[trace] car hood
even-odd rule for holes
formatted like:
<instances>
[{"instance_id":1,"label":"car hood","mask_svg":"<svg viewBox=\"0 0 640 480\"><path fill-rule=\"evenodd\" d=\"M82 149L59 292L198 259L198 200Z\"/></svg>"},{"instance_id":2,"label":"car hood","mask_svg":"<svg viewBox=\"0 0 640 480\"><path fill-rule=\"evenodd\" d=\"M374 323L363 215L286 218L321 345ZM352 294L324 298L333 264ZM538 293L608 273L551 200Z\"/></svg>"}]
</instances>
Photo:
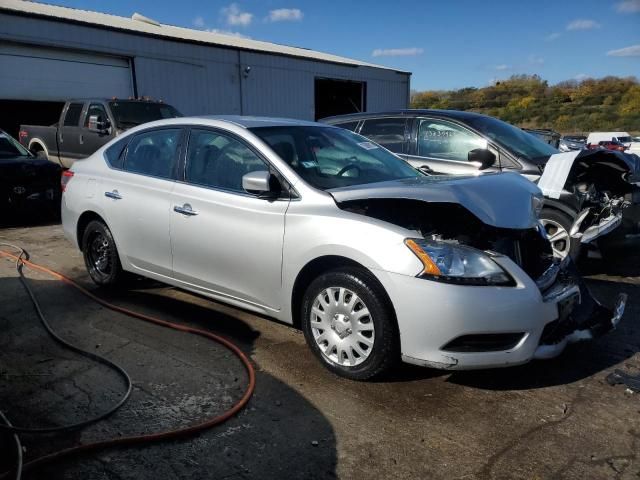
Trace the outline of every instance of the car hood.
<instances>
[{"instance_id":1,"label":"car hood","mask_svg":"<svg viewBox=\"0 0 640 480\"><path fill-rule=\"evenodd\" d=\"M410 199L433 203L449 203L463 206L485 224L500 228L523 229L535 227L538 220L535 213L533 197L543 200L542 193L537 186L519 174L511 173L497 173L478 176L428 176L337 188L328 190L338 204L356 200L377 199Z\"/></svg>"},{"instance_id":2,"label":"car hood","mask_svg":"<svg viewBox=\"0 0 640 480\"><path fill-rule=\"evenodd\" d=\"M59 166L47 160L31 157L18 156L10 158L0 158L0 179L9 179L24 178L40 176L59 176L61 170Z\"/></svg>"}]
</instances>

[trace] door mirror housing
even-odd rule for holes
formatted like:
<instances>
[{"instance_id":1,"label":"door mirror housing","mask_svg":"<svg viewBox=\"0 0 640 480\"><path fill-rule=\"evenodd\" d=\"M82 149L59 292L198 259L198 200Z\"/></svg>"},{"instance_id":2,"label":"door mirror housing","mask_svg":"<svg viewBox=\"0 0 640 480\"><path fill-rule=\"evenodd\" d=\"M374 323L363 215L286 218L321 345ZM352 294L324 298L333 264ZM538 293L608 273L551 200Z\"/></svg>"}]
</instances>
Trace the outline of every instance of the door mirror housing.
<instances>
[{"instance_id":1,"label":"door mirror housing","mask_svg":"<svg viewBox=\"0 0 640 480\"><path fill-rule=\"evenodd\" d=\"M101 116L93 115L89 117L88 126L89 130L99 133L105 133L110 127L110 121L103 119Z\"/></svg>"},{"instance_id":2,"label":"door mirror housing","mask_svg":"<svg viewBox=\"0 0 640 480\"><path fill-rule=\"evenodd\" d=\"M488 149L482 149L474 149L468 152L468 161L474 163L479 164L479 170L483 170L488 168L494 165L496 161L496 155Z\"/></svg>"},{"instance_id":3,"label":"door mirror housing","mask_svg":"<svg viewBox=\"0 0 640 480\"><path fill-rule=\"evenodd\" d=\"M252 194L255 194L263 198L272 198L276 196L280 193L274 184L277 181L268 170L260 170L245 174L242 178L242 186L245 191Z\"/></svg>"}]
</instances>

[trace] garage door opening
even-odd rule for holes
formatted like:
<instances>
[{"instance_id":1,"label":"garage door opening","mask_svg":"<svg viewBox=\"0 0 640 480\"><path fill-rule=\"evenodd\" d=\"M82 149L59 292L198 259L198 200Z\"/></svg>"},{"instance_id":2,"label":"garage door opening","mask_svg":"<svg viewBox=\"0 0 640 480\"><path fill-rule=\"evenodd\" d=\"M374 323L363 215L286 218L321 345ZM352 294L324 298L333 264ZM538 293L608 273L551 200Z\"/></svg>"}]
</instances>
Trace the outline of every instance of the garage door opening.
<instances>
[{"instance_id":1,"label":"garage door opening","mask_svg":"<svg viewBox=\"0 0 640 480\"><path fill-rule=\"evenodd\" d=\"M63 102L47 101L9 100L0 99L0 129L4 130L18 140L19 126L25 124L32 125L51 125L57 122L61 113L64 104Z\"/></svg>"},{"instance_id":2,"label":"garage door opening","mask_svg":"<svg viewBox=\"0 0 640 480\"><path fill-rule=\"evenodd\" d=\"M315 78L315 118L316 120L330 116L361 112L366 111L366 82L361 82L321 78Z\"/></svg>"}]
</instances>

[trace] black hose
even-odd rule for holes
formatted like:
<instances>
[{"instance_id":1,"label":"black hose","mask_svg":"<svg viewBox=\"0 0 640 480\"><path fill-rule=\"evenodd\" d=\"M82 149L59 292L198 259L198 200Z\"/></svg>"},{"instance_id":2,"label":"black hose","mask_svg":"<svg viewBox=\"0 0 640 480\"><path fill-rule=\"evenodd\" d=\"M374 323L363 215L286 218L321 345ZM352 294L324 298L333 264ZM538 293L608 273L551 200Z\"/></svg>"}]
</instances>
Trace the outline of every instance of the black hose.
<instances>
[{"instance_id":1,"label":"black hose","mask_svg":"<svg viewBox=\"0 0 640 480\"><path fill-rule=\"evenodd\" d=\"M14 478L17 480L20 480L22 475L23 461L23 454L22 445L20 439L16 433L12 434L13 439L16 449L16 459L15 474ZM6 426L10 427L12 426L10 422L6 416L0 410L0 420L2 420Z\"/></svg>"},{"instance_id":2,"label":"black hose","mask_svg":"<svg viewBox=\"0 0 640 480\"><path fill-rule=\"evenodd\" d=\"M0 423L0 431L4 431L14 433L21 433L38 434L60 432L78 429L95 423L111 415L121 408L128 399L132 391L132 382L130 377L124 369L110 360L95 353L83 349L69 342L58 335L51 327L41 309L40 305L27 280L24 274L22 259L29 260L29 255L23 248L4 242L0 242L0 245L4 245L12 248L20 252L16 264L16 269L19 274L19 279L23 287L27 293L36 312L43 326L49 335L58 343L64 347L74 352L107 366L117 372L124 380L126 387L126 391L122 398L112 407L106 411L92 418L71 424L52 427L31 428L20 426L13 426L8 422Z\"/></svg>"}]
</instances>

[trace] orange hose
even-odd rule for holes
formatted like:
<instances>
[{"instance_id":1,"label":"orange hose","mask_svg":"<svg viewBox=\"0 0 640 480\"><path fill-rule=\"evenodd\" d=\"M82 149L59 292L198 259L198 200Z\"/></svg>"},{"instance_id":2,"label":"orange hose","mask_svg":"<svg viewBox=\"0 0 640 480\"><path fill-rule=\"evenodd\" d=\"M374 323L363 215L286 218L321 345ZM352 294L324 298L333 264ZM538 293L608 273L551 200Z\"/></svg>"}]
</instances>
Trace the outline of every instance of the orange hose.
<instances>
[{"instance_id":1,"label":"orange hose","mask_svg":"<svg viewBox=\"0 0 640 480\"><path fill-rule=\"evenodd\" d=\"M205 337L222 345L232 351L241 361L247 372L249 379L247 388L240 400L225 412L213 418L187 427L147 434L115 438L76 446L54 452L30 461L24 464L24 471L39 467L47 463L77 454L101 449L134 445L184 437L195 434L225 422L246 406L255 389L255 371L248 357L234 344L224 338L207 331L159 319L152 316L130 310L110 303L98 297L71 279L60 273L0 249L0 256L22 263L33 269L47 274L75 288L89 298L103 306L114 311L148 322L165 327ZM0 479L6 475L1 474Z\"/></svg>"}]
</instances>

